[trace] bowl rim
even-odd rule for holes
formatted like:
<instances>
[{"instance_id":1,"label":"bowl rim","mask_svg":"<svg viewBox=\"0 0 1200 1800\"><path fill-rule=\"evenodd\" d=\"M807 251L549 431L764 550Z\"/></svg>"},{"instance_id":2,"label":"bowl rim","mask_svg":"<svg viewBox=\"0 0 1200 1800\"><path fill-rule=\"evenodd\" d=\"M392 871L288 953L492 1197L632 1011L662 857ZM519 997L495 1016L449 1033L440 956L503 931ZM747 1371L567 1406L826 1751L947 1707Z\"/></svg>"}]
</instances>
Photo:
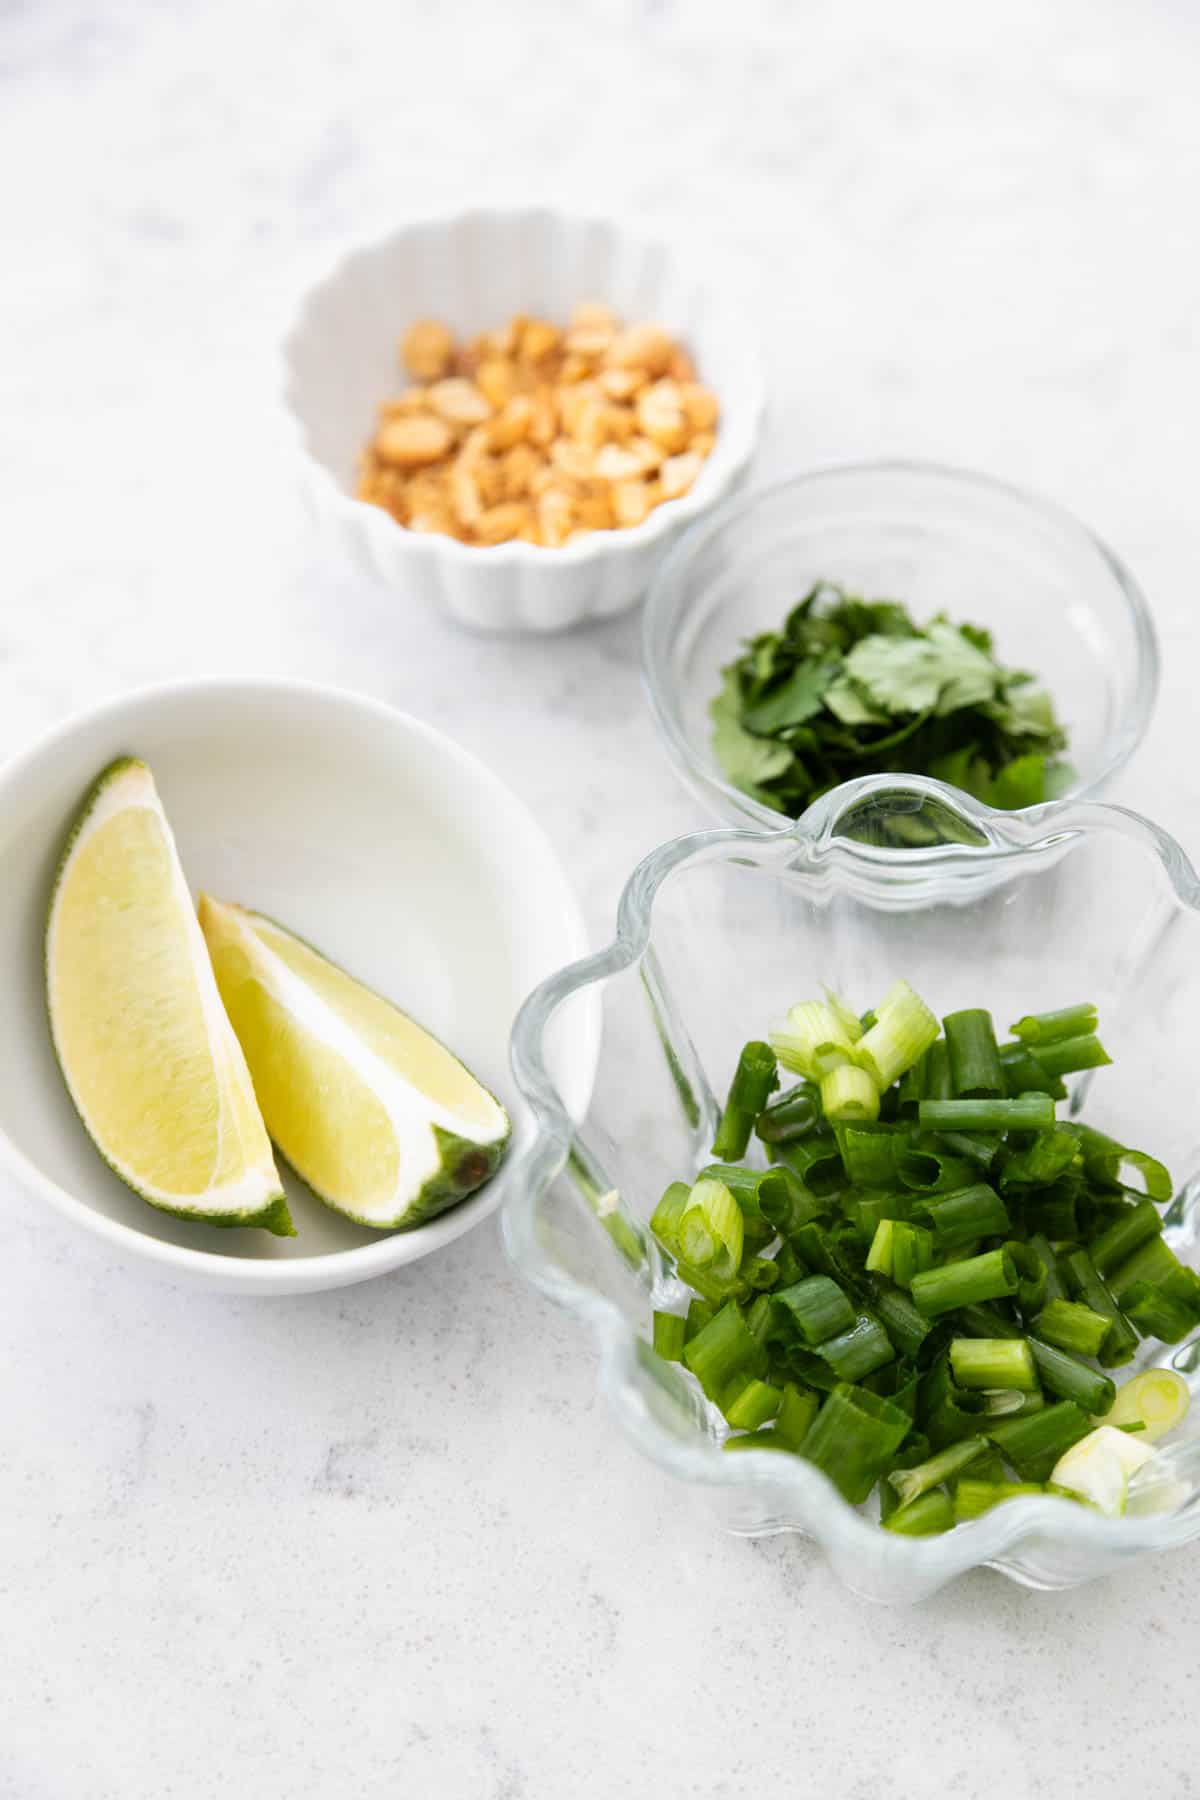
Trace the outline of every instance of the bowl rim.
<instances>
[{"instance_id":1,"label":"bowl rim","mask_svg":"<svg viewBox=\"0 0 1200 1800\"><path fill-rule=\"evenodd\" d=\"M1148 600L1133 573L1101 537L1069 509L1027 488L973 468L922 458L882 457L836 460L794 470L765 485L728 497L676 541L653 574L645 599L641 630L642 684L658 733L686 786L721 817L748 820L761 829L777 829L782 816L740 790L696 756L681 726L679 699L664 652L669 636L660 626L669 605L672 583L693 554L734 519L790 491L869 476L915 478L990 495L1041 518L1097 554L1126 604L1138 650L1134 694L1109 743L1096 774L1069 787L1058 799L1065 802L1084 800L1100 792L1127 763L1145 735L1157 701L1161 676L1161 660L1157 632Z\"/></svg>"},{"instance_id":2,"label":"bowl rim","mask_svg":"<svg viewBox=\"0 0 1200 1800\"><path fill-rule=\"evenodd\" d=\"M416 1261L462 1236L497 1210L519 1159L510 1155L486 1186L456 1207L407 1232L381 1233L376 1241L311 1256L273 1260L230 1256L157 1238L133 1225L108 1217L49 1176L0 1128L0 1169L119 1254L138 1257L200 1285L248 1293L313 1291L361 1282ZM555 848L533 811L486 764L435 727L376 698L345 687L300 678L214 674L148 683L106 698L61 720L0 764L0 806L19 792L35 766L85 730L136 715L139 708L164 702L206 702L232 696L251 700L275 697L337 707L418 737L470 779L538 845L546 868L557 873L564 940L582 955L589 941L578 898ZM598 1019L584 1025L583 1066L598 1052ZM514 1152L523 1124L518 1112L513 1118Z\"/></svg>"},{"instance_id":3,"label":"bowl rim","mask_svg":"<svg viewBox=\"0 0 1200 1800\"><path fill-rule=\"evenodd\" d=\"M728 825L697 831L663 842L634 868L619 897L615 933L605 947L548 977L527 999L514 1022L511 1053L515 1078L535 1118L535 1137L521 1159L500 1217L507 1255L530 1284L576 1317L593 1336L598 1356L598 1386L622 1429L641 1452L673 1476L717 1489L780 1496L790 1518L750 1529L752 1536L801 1530L841 1564L907 1569L922 1595L973 1567L987 1565L1022 1581L1018 1552L1031 1539L1129 1554L1175 1547L1200 1536L1200 1503L1166 1516L1107 1518L1053 1495L1019 1497L993 1508L962 1531L924 1540L887 1533L849 1504L825 1475L801 1459L762 1451L727 1457L712 1443L685 1445L669 1439L646 1407L622 1402L647 1343L606 1296L557 1263L536 1229L540 1201L568 1164L576 1128L546 1065L542 1047L547 1026L564 1003L635 966L649 945L653 910L659 888L678 868L715 850L772 852L815 872L835 857L851 859L857 881L875 882L881 894L895 876L894 856L840 835L838 825L863 801L884 792L942 804L983 837L984 843L951 843L925 854L957 867L1060 855L1067 840L1101 831L1115 831L1135 839L1161 864L1179 905L1200 914L1200 876L1180 844L1162 828L1131 809L1090 801L1057 801L1021 811L999 812L932 778L877 775L855 779L822 796L801 818L770 830Z\"/></svg>"},{"instance_id":4,"label":"bowl rim","mask_svg":"<svg viewBox=\"0 0 1200 1800\"><path fill-rule=\"evenodd\" d=\"M416 215L386 233L356 243L325 267L324 273L306 287L295 304L281 342L281 395L295 450L324 499L339 515L373 534L383 532L387 545L426 560L442 559L472 568L518 566L572 569L649 548L668 535L672 537L720 504L729 487L741 477L757 447L765 406L765 373L759 337L741 327L742 380L734 419L727 424L723 412L714 446L694 487L678 499L662 502L638 526L594 532L563 546L533 545L517 539L493 546L468 545L444 534L409 532L380 508L343 491L332 471L309 450L305 421L295 399L295 353L315 302L373 260L384 257L405 240L475 228L485 219L516 230L538 225L560 232L601 231L644 255L656 252L685 285L707 296L720 323L734 333L732 302L693 268L694 261L661 238L624 226L608 215L537 206L467 207L453 212ZM717 492L696 491L715 484Z\"/></svg>"}]
</instances>

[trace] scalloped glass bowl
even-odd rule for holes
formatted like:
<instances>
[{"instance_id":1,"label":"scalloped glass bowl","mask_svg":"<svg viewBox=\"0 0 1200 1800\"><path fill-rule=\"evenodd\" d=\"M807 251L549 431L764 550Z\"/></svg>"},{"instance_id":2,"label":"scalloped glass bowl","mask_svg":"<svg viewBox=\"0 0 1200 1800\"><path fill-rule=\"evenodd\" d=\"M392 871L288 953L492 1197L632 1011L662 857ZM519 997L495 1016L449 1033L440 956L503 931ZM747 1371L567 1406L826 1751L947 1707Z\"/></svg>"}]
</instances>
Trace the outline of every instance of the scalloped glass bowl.
<instances>
[{"instance_id":1,"label":"scalloped glass bowl","mask_svg":"<svg viewBox=\"0 0 1200 1800\"><path fill-rule=\"evenodd\" d=\"M643 630L643 674L652 713L677 770L705 807L723 821L776 828L781 816L727 782L712 753L709 704L720 687L720 669L737 655L743 639L780 626L791 606L818 580L834 581L867 596L900 599L922 620L938 612L991 629L1000 661L1031 668L1048 689L1070 733L1069 759L1076 776L1062 798L1092 796L1123 766L1145 733L1158 688L1158 652L1151 616L1138 584L1110 550L1069 514L1015 488L969 472L914 462L880 462L815 470L727 502L689 530L663 561L647 596Z\"/></svg>"},{"instance_id":2,"label":"scalloped glass bowl","mask_svg":"<svg viewBox=\"0 0 1200 1800\"><path fill-rule=\"evenodd\" d=\"M803 1460L766 1453L724 1456L718 1419L680 1368L657 1359L647 1343L651 1307L679 1291L642 1229L667 1182L694 1172L708 1160L714 1122L739 1049L797 999L828 982L864 1007L902 974L940 1011L985 1004L1003 1027L1016 1015L1086 997L1097 1003L1115 1067L1080 1081L1072 1099L1093 1123L1164 1158L1177 1180L1167 1235L1187 1261L1200 1260L1195 1193L1200 1191L1200 1128L1190 1043L1200 1007L1200 884L1183 851L1161 830L1126 810L1069 802L1010 815L988 811L940 783L878 776L837 789L786 830L719 829L681 838L658 849L635 870L620 900L616 938L607 949L552 976L529 997L513 1028L513 1070L536 1118L536 1135L506 1199L502 1225L512 1258L536 1287L568 1308L592 1335L600 1356L600 1385L621 1427L645 1453L677 1477L709 1487L729 1528L748 1535L791 1531L816 1539L847 1586L879 1601L916 1601L966 1569L986 1564L1031 1587L1064 1588L1200 1535L1200 1491L1172 1516L1109 1520L1056 1497L1017 1499L937 1539L911 1540L885 1533ZM604 1010L599 1069L587 1114L573 1124L549 1070L547 1034L569 1031L599 992ZM929 847L901 854L880 847L898 813L920 821ZM1200 1343L1143 1351L1200 1382Z\"/></svg>"}]
</instances>

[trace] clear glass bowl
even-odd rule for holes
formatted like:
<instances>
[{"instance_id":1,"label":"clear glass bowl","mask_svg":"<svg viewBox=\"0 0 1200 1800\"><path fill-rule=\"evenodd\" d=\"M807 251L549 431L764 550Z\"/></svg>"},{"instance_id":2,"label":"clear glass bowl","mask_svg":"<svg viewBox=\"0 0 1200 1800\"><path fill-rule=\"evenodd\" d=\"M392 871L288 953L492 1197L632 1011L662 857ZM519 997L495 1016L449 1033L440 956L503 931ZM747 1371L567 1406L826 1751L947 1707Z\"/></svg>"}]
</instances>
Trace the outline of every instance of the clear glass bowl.
<instances>
[{"instance_id":1,"label":"clear glass bowl","mask_svg":"<svg viewBox=\"0 0 1200 1800\"><path fill-rule=\"evenodd\" d=\"M643 1229L664 1187L707 1162L715 1121L740 1045L825 981L864 1007L902 974L942 1013L966 1005L990 1006L1002 1027L1019 1014L1085 998L1097 1002L1115 1067L1078 1080L1071 1102L1102 1128L1165 1159L1177 1182L1166 1234L1185 1260L1199 1261L1200 1130L1192 1052L1200 1006L1200 885L1182 850L1157 827L1125 810L1069 801L1012 815L989 811L944 785L914 778L873 777L838 788L785 830L714 829L665 844L637 867L620 900L616 936L607 949L552 976L527 1000L513 1027L513 1069L535 1117L536 1137L513 1181L502 1219L510 1255L533 1284L572 1312L599 1348L601 1387L621 1426L642 1450L675 1476L710 1488L729 1527L747 1535L794 1531L818 1540L841 1579L860 1593L885 1601L918 1600L964 1570L985 1563L1032 1587L1067 1587L1200 1535L1200 1493L1171 1516L1110 1520L1055 1497L1018 1498L937 1539L911 1540L883 1532L802 1459L764 1453L722 1454L719 1419L678 1366L662 1362L647 1344L651 1307L681 1293ZM586 1115L573 1122L549 1072L553 1034L573 1031L600 994L604 1029L597 1077ZM919 816L931 844L902 856L879 847L898 815ZM1200 1340L1173 1349L1144 1345L1142 1361L1161 1360L1200 1382Z\"/></svg>"},{"instance_id":2,"label":"clear glass bowl","mask_svg":"<svg viewBox=\"0 0 1200 1800\"><path fill-rule=\"evenodd\" d=\"M1046 686L1070 735L1068 757L1076 776L1063 798L1093 796L1124 764L1145 732L1158 690L1158 646L1146 601L1132 576L1102 543L1067 513L1006 485L966 472L919 463L881 462L802 473L751 495L731 499L688 531L665 559L648 593L643 626L643 673L653 715L685 783L722 820L777 828L781 816L727 782L712 754L709 704L720 687L720 669L737 655L743 639L780 626L789 609L817 580L830 580L871 598L898 598L922 621L943 610L956 622L973 622L992 630L1000 661L1031 670Z\"/></svg>"}]
</instances>

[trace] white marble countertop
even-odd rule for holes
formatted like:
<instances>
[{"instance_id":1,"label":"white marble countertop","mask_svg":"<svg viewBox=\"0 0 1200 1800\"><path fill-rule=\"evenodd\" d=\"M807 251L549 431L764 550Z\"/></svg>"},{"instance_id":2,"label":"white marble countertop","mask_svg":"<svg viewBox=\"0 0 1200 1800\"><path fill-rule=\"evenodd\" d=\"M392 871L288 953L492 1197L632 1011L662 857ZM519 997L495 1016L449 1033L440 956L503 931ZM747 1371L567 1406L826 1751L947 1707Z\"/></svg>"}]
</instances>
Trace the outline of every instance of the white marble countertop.
<instances>
[{"instance_id":1,"label":"white marble countertop","mask_svg":"<svg viewBox=\"0 0 1200 1800\"><path fill-rule=\"evenodd\" d=\"M546 643L471 640L329 565L305 535L277 457L272 347L297 287L344 246L412 211L538 197L611 211L707 249L758 293L776 406L761 468L899 450L965 462L1044 490L1098 525L1144 580L1168 651L1151 738L1122 786L1200 853L1200 765L1190 753L1199 629L1195 434L1200 398L1195 207L1200 146L1200 20L1184 0L1134 8L1108 0L1017 1L1002 10L864 0L635 0L331 7L304 0L147 7L134 0L26 0L1 14L0 493L3 497L0 752L101 694L187 671L275 670L357 685L439 724L487 759L540 811L578 883L597 937L636 856L697 817L658 752L638 689L635 618ZM724 1538L698 1500L643 1463L609 1425L583 1342L505 1264L493 1226L398 1278L305 1300L259 1304L177 1293L120 1266L0 1193L0 1788L5 1800L393 1797L506 1800L699 1795L1124 1796L1146 1779L1169 1800L1194 1791L1196 1552L1061 1596L1031 1595L983 1573L914 1611L874 1611L846 1595L805 1545Z\"/></svg>"}]
</instances>

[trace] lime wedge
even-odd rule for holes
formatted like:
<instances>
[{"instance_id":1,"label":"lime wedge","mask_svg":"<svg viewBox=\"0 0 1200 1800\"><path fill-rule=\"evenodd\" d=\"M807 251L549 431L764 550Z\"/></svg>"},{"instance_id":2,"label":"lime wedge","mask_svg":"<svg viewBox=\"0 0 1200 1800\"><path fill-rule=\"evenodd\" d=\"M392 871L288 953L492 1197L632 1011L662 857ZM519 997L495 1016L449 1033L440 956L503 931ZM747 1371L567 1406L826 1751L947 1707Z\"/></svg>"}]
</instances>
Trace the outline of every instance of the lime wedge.
<instances>
[{"instance_id":1,"label":"lime wedge","mask_svg":"<svg viewBox=\"0 0 1200 1800\"><path fill-rule=\"evenodd\" d=\"M53 1043L68 1091L90 1136L113 1171L148 1203L171 1214L225 1226L260 1226L282 1236L295 1234L243 1055L222 1006L168 822L148 767L125 757L103 771L82 805L57 873L47 924L45 959L48 1007Z\"/></svg>"},{"instance_id":2,"label":"lime wedge","mask_svg":"<svg viewBox=\"0 0 1200 1800\"><path fill-rule=\"evenodd\" d=\"M509 1140L511 1125L503 1108L444 1046L402 1012L317 953L310 946L264 916L202 896L198 910L220 992L245 1054L267 1128L283 1156L327 1205L360 1223L379 1228L413 1228L464 1199L495 1172Z\"/></svg>"}]
</instances>

